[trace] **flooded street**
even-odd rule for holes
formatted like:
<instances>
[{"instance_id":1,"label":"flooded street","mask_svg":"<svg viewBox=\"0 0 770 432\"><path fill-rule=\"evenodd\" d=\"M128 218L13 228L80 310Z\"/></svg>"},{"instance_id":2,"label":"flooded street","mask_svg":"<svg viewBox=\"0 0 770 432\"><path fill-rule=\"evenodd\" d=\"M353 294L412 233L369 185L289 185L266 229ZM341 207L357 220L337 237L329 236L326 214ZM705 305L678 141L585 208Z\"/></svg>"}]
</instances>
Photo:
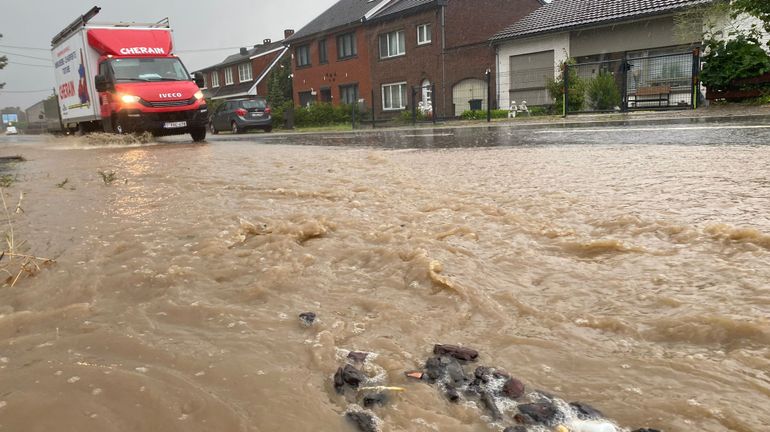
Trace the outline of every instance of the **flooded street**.
<instances>
[{"instance_id":1,"label":"flooded street","mask_svg":"<svg viewBox=\"0 0 770 432\"><path fill-rule=\"evenodd\" d=\"M383 421L382 431L496 432L511 424L489 423L472 404L451 404L434 386L408 381L403 371L422 368L435 343L462 344L481 352L480 365L501 366L528 386L596 407L624 428L651 427L668 431L761 431L770 423L770 145L770 128L730 127L696 126L655 132L654 128L565 130L447 129L370 134L217 136L200 145L178 139L137 146L95 145L81 138L0 138L0 156L22 155L28 160L9 168L16 181L5 191L10 208L23 192L22 214L12 214L14 233L26 253L57 260L38 273L0 291L0 431L353 431L343 417L349 403L334 391L331 378L350 349L376 353L369 367L388 384L407 388L375 411ZM299 325L298 313L314 311L319 320L309 328ZM110 183L99 172L116 174Z\"/></svg>"}]
</instances>

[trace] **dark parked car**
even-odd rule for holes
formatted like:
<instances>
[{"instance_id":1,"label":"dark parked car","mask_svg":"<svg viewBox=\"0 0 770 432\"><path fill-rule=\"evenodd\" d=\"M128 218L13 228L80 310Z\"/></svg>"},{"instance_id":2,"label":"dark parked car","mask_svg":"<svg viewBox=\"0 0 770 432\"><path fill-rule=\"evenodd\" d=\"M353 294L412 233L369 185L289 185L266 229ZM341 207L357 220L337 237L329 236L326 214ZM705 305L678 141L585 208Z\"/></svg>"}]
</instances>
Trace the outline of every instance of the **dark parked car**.
<instances>
[{"instance_id":1,"label":"dark parked car","mask_svg":"<svg viewBox=\"0 0 770 432\"><path fill-rule=\"evenodd\" d=\"M233 133L242 133L250 129L262 129L266 132L272 131L272 123L271 110L264 97L251 97L247 98L228 100L217 108L212 115L210 122L210 129L213 134L223 131L229 130Z\"/></svg>"}]
</instances>

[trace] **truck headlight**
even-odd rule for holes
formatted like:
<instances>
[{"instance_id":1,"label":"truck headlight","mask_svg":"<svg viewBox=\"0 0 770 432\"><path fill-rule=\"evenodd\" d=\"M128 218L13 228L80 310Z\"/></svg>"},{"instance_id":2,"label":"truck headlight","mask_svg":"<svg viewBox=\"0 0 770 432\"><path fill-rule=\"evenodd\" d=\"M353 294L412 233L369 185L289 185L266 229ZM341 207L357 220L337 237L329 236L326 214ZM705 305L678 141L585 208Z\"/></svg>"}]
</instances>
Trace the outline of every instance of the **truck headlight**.
<instances>
[{"instance_id":1,"label":"truck headlight","mask_svg":"<svg viewBox=\"0 0 770 432\"><path fill-rule=\"evenodd\" d=\"M140 98L140 97L132 95L122 95L120 100L124 103L128 104L135 103L139 102Z\"/></svg>"},{"instance_id":2,"label":"truck headlight","mask_svg":"<svg viewBox=\"0 0 770 432\"><path fill-rule=\"evenodd\" d=\"M198 90L194 95L194 97L198 100L200 100L204 98L202 91Z\"/></svg>"}]
</instances>

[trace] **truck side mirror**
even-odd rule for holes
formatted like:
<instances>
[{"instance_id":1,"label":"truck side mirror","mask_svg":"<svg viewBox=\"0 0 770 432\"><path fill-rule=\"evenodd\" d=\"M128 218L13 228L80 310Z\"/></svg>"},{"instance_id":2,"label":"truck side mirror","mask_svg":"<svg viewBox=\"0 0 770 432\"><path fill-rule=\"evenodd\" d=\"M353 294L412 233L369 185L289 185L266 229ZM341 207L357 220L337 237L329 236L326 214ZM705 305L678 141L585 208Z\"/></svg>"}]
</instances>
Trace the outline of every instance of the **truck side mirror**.
<instances>
[{"instance_id":1,"label":"truck side mirror","mask_svg":"<svg viewBox=\"0 0 770 432\"><path fill-rule=\"evenodd\" d=\"M97 75L95 78L95 86L97 91L100 92L104 92L110 90L112 87L111 83L108 80L106 76L102 75Z\"/></svg>"},{"instance_id":2,"label":"truck side mirror","mask_svg":"<svg viewBox=\"0 0 770 432\"><path fill-rule=\"evenodd\" d=\"M205 84L204 77L204 75L200 72L195 72L194 74L194 78L193 80L195 83L199 88L203 88Z\"/></svg>"}]
</instances>

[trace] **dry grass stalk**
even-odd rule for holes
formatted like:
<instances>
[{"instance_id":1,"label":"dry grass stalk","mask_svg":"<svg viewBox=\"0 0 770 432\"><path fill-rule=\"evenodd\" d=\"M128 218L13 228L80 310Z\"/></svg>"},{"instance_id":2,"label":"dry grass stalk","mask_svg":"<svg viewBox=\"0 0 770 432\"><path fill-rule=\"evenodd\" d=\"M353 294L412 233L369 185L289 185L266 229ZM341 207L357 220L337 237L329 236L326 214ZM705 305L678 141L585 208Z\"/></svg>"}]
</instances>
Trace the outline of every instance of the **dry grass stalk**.
<instances>
[{"instance_id":1,"label":"dry grass stalk","mask_svg":"<svg viewBox=\"0 0 770 432\"><path fill-rule=\"evenodd\" d=\"M32 276L41 270L41 265L45 265L56 261L48 258L44 258L18 252L19 250L27 241L22 241L17 243L14 231L13 221L5 199L5 190L0 187L0 196L7 221L8 229L5 234L6 248L0 254L0 271L5 273L9 276L5 281L6 284L13 288L22 275L25 274ZM24 194L20 193L19 201L14 212L17 214L23 213L22 203Z\"/></svg>"}]
</instances>

